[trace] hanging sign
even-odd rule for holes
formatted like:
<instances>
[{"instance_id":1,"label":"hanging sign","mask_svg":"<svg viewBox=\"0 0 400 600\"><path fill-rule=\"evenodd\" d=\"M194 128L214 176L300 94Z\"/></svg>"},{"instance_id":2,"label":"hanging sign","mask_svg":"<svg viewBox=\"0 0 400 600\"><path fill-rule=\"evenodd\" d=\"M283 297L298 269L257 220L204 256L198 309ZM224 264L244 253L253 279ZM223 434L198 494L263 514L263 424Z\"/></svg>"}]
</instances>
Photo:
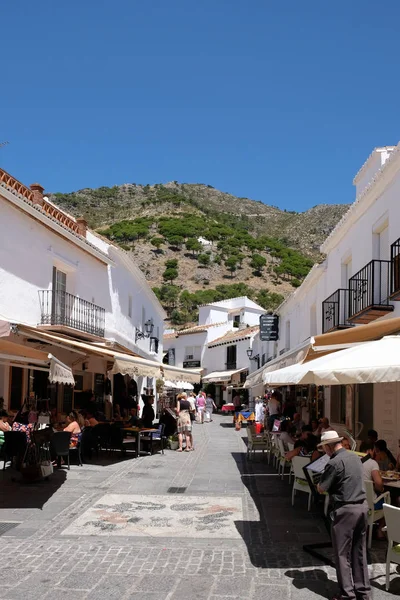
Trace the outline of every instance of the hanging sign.
<instances>
[{"instance_id":1,"label":"hanging sign","mask_svg":"<svg viewBox=\"0 0 400 600\"><path fill-rule=\"evenodd\" d=\"M279 338L279 316L271 314L260 315L260 341L277 341Z\"/></svg>"}]
</instances>

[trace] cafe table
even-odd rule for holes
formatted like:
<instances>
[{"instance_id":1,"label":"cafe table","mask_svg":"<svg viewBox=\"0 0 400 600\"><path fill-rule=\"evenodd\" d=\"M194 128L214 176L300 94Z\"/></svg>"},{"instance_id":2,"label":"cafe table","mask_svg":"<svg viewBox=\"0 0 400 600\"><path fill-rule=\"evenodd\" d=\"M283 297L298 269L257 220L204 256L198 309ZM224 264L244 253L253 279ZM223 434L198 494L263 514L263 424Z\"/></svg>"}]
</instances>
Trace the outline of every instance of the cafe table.
<instances>
[{"instance_id":1,"label":"cafe table","mask_svg":"<svg viewBox=\"0 0 400 600\"><path fill-rule=\"evenodd\" d=\"M143 433L147 433L158 432L159 430L155 428L143 428L128 426L130 427L124 427L123 426L122 431L129 433L132 433L136 435L136 448L137 456L139 456L140 452L140 434Z\"/></svg>"}]
</instances>

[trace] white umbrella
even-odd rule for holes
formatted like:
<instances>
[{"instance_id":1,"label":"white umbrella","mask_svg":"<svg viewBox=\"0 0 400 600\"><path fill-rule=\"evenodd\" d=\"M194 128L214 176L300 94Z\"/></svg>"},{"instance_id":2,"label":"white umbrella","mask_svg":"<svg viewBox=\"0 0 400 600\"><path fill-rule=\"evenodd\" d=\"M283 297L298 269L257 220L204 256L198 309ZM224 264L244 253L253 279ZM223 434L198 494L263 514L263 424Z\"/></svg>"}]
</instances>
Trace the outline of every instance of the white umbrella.
<instances>
[{"instance_id":1,"label":"white umbrella","mask_svg":"<svg viewBox=\"0 0 400 600\"><path fill-rule=\"evenodd\" d=\"M380 340L365 343L318 358L310 362L291 366L265 374L263 378L264 384L277 385L284 384L288 385L307 384L324 385L391 382L400 381L400 336L387 336Z\"/></svg>"}]
</instances>

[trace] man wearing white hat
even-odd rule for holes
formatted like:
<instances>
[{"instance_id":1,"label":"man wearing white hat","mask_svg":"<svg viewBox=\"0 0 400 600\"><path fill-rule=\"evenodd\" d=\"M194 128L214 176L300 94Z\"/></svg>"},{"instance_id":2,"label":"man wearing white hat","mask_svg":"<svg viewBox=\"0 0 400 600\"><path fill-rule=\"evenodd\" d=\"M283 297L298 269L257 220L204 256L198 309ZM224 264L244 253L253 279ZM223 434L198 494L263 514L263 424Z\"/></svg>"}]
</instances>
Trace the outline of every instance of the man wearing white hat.
<instances>
[{"instance_id":1,"label":"man wearing white hat","mask_svg":"<svg viewBox=\"0 0 400 600\"><path fill-rule=\"evenodd\" d=\"M370 600L371 596L367 565L366 543L367 515L368 509L363 481L363 473L361 460L357 455L346 450L341 443L343 439L334 430L322 433L320 446L330 458L321 477L318 487L320 493L328 492L333 502L332 525L332 540L340 594L335 600Z\"/></svg>"}]
</instances>

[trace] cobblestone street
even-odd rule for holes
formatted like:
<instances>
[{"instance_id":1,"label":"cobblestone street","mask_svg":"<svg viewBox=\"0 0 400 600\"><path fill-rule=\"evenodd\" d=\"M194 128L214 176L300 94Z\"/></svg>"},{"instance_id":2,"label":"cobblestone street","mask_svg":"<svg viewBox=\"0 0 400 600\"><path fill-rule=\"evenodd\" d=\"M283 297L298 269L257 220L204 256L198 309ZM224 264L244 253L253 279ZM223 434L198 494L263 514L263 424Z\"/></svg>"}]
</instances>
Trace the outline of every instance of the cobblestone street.
<instances>
[{"instance_id":1,"label":"cobblestone street","mask_svg":"<svg viewBox=\"0 0 400 600\"><path fill-rule=\"evenodd\" d=\"M258 457L253 463L246 460L245 429L239 434L231 427L231 417L215 416L214 423L194 426L195 452L181 454L174 452L112 462L108 459L56 472L49 482L28 485L12 481L12 470L3 471L0 498L0 520L4 531L8 524L19 523L0 536L2 575L0 598L8 600L46 598L123 600L128 598L145 600L238 599L261 598L310 600L331 597L336 590L334 569L319 563L301 549L303 544L328 540L323 524L317 515L307 511L305 494L296 496L295 508L291 506L290 487L286 477L283 483L274 470ZM393 596L383 591L385 543L379 547L374 541L370 571L373 587L373 598L384 599ZM392 565L392 591L398 594L400 587Z\"/></svg>"}]
</instances>

